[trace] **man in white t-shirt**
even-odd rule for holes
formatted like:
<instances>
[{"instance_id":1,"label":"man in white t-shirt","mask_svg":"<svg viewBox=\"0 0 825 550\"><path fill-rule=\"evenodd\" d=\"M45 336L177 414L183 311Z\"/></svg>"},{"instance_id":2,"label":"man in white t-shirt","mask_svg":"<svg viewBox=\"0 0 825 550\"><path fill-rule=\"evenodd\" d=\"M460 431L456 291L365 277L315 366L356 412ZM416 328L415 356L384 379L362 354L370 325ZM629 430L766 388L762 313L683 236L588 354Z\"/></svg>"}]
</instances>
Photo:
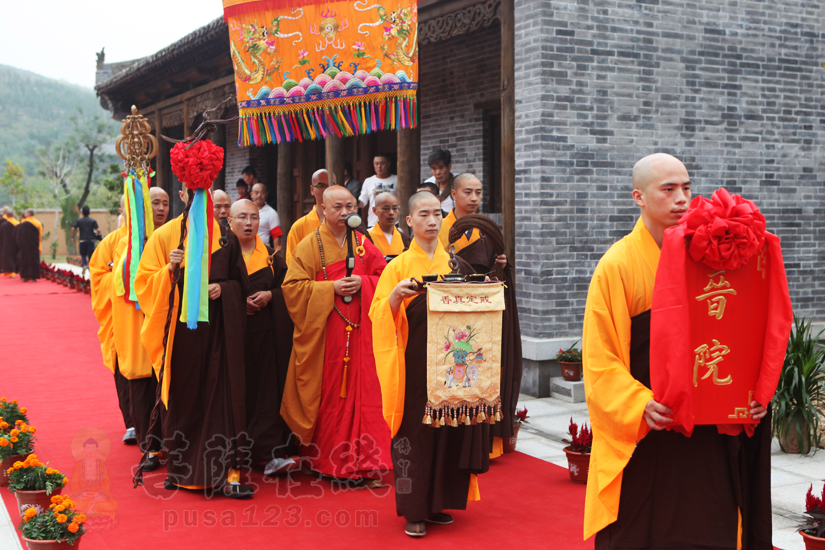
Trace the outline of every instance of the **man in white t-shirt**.
<instances>
[{"instance_id":1,"label":"man in white t-shirt","mask_svg":"<svg viewBox=\"0 0 825 550\"><path fill-rule=\"evenodd\" d=\"M375 205L375 197L383 192L389 192L396 196L397 192L397 176L390 173L391 165L391 160L389 156L385 154L379 154L374 157L373 163L375 175L367 178L364 182L362 186L358 204L359 208L366 208L368 213L367 227L371 228L378 222L378 218L373 209Z\"/></svg>"},{"instance_id":2,"label":"man in white t-shirt","mask_svg":"<svg viewBox=\"0 0 825 550\"><path fill-rule=\"evenodd\" d=\"M270 245L270 237L271 239L271 247L276 250L280 248L280 244L282 233L279 217L276 211L270 206L266 202L268 194L265 184L259 182L252 185L251 198L259 210L259 215L260 219L258 233L264 244Z\"/></svg>"},{"instance_id":3,"label":"man in white t-shirt","mask_svg":"<svg viewBox=\"0 0 825 550\"><path fill-rule=\"evenodd\" d=\"M451 154L449 150L437 148L428 157L427 161L433 176L426 179L424 183L434 183L438 186L439 196L445 217L452 210L455 205L451 195L453 181L457 175L451 171Z\"/></svg>"}]
</instances>

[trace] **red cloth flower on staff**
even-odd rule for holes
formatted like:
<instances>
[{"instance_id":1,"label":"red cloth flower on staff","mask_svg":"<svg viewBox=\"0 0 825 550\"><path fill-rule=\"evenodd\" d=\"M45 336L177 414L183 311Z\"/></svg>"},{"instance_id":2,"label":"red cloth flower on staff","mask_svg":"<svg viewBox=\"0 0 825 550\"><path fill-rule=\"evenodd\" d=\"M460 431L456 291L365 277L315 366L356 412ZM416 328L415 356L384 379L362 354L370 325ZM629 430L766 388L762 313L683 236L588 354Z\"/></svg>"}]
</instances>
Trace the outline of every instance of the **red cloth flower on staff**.
<instances>
[{"instance_id":1,"label":"red cloth flower on staff","mask_svg":"<svg viewBox=\"0 0 825 550\"><path fill-rule=\"evenodd\" d=\"M170 153L172 170L179 180L185 183L188 189L209 189L223 166L224 150L207 139L196 142L187 150L185 143L176 143Z\"/></svg>"},{"instance_id":2,"label":"red cloth flower on staff","mask_svg":"<svg viewBox=\"0 0 825 550\"><path fill-rule=\"evenodd\" d=\"M702 262L714 269L736 270L747 263L763 246L766 222L755 203L738 195L732 195L724 187L714 192L711 200L697 196L691 203L689 210L679 222L686 226L685 239L689 254L694 261Z\"/></svg>"}]
</instances>

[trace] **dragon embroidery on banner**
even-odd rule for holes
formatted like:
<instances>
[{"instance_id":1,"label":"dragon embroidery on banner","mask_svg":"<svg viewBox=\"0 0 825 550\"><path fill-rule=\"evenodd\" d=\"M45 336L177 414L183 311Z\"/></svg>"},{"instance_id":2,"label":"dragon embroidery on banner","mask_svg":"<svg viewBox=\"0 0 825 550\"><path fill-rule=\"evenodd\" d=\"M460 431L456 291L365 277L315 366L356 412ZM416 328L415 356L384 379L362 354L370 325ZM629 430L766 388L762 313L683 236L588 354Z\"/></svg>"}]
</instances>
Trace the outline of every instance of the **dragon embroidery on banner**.
<instances>
[{"instance_id":1,"label":"dragon embroidery on banner","mask_svg":"<svg viewBox=\"0 0 825 550\"><path fill-rule=\"evenodd\" d=\"M400 64L406 66L413 66L418 56L416 12L410 7L402 7L390 15L390 27L385 26L383 38L385 42L397 38L394 53L390 54L388 44L382 43L381 49L385 57L389 59L395 64Z\"/></svg>"},{"instance_id":2,"label":"dragon embroidery on banner","mask_svg":"<svg viewBox=\"0 0 825 550\"><path fill-rule=\"evenodd\" d=\"M296 32L284 34L280 32L281 21L300 19L303 15L303 9L298 8L293 10L294 17L280 16L273 19L269 27L261 26L254 24L244 24L240 27L233 26L231 30L239 31L239 39L243 46L244 51L248 53L254 66L253 71L249 68L235 45L234 41L230 41L234 72L239 80L251 84L257 84L269 78L279 70L282 60L277 54L275 38L286 38L297 35L299 37L292 44L296 44L302 40L302 33ZM273 56L268 67L262 56L269 55Z\"/></svg>"}]
</instances>

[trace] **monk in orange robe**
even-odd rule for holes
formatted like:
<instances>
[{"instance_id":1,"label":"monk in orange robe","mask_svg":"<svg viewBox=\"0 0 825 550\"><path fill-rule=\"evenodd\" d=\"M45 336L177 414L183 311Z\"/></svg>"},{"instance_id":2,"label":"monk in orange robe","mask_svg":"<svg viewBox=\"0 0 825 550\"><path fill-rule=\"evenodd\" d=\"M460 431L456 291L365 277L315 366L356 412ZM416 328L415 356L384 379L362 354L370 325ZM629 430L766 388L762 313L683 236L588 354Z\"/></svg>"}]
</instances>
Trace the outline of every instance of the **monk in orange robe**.
<instances>
[{"instance_id":1,"label":"monk in orange robe","mask_svg":"<svg viewBox=\"0 0 825 550\"><path fill-rule=\"evenodd\" d=\"M163 423L164 445L170 456L165 487L171 490L181 488L214 491L232 498L249 498L255 492L251 486L240 483L240 471L249 461L244 457L245 437L244 333L246 326L246 301L248 280L237 236L227 232L225 246L220 243L221 228L211 216L206 219L214 225L209 274L209 322L199 322L194 330L180 320L181 295L183 290L183 276L173 290L173 274L177 266L185 270L184 251L179 248L182 215L155 231L147 242L137 272L135 287L139 303L145 315L141 337L157 374L163 365L164 372L159 381ZM186 185L180 192L181 201L188 202ZM168 333L168 344L164 347L164 335ZM171 324L166 323L171 309ZM179 432L183 439L173 436Z\"/></svg>"},{"instance_id":2,"label":"monk in orange robe","mask_svg":"<svg viewBox=\"0 0 825 550\"><path fill-rule=\"evenodd\" d=\"M112 310L112 298L114 294L113 279L113 272L115 249L120 240L127 234L127 226L123 223L114 231L104 237L91 256L89 263L92 308L100 327L98 333L104 365L113 372L119 407L126 427L126 432L123 437L123 442L127 444L137 444L137 438L131 416L131 408L129 397L128 381L120 372L114 338L114 324ZM122 197L120 211L123 216L125 198Z\"/></svg>"},{"instance_id":3,"label":"monk in orange robe","mask_svg":"<svg viewBox=\"0 0 825 550\"><path fill-rule=\"evenodd\" d=\"M23 282L36 281L40 276L40 261L42 230L42 224L35 218L33 209L27 209L24 213L22 220L15 228L15 242L17 249L17 265L20 276Z\"/></svg>"},{"instance_id":4,"label":"monk in orange robe","mask_svg":"<svg viewBox=\"0 0 825 550\"><path fill-rule=\"evenodd\" d=\"M323 203L323 193L329 186L329 176L327 170L321 169L313 173L310 192L315 199L316 203L312 210L306 215L300 218L294 223L287 236L287 241L285 255L287 266L290 265L297 245L306 237L312 234L323 223L325 214L322 207Z\"/></svg>"},{"instance_id":5,"label":"monk in orange robe","mask_svg":"<svg viewBox=\"0 0 825 550\"><path fill-rule=\"evenodd\" d=\"M421 191L410 197L407 222L413 229L414 237L409 249L390 262L380 278L369 314L372 319L374 350L382 397L384 418L393 436L392 455L394 470L397 514L406 518L405 533L412 537L423 537L426 533L426 523L447 524L453 523L453 517L443 511L451 509L465 510L468 500L480 500L476 475L489 469L490 436L489 425L485 423L467 426L436 428L422 423L427 403L427 309L426 294L416 288L413 278L420 280L425 275L450 273L449 257L438 239L442 216L440 199L428 191ZM467 263L459 259L460 271L465 274L473 272Z\"/></svg>"},{"instance_id":6,"label":"monk in orange robe","mask_svg":"<svg viewBox=\"0 0 825 550\"><path fill-rule=\"evenodd\" d=\"M291 429L310 450L302 453L311 468L345 483L379 487L381 473L388 471L390 463L390 433L381 416L381 391L376 374L372 342L372 331L368 311L378 279L386 263L380 251L361 233L353 233L352 238L357 240L352 276L346 276L347 238L346 216L356 210L356 200L344 186L332 186L323 193L324 223L296 247L282 287L288 309L295 325L292 353L280 412Z\"/></svg>"},{"instance_id":7,"label":"monk in orange robe","mask_svg":"<svg viewBox=\"0 0 825 550\"><path fill-rule=\"evenodd\" d=\"M2 243L2 255L0 255L0 275L11 278L15 277L17 273L17 249L15 239L15 228L19 222L14 216L14 211L8 206L3 207L3 218L6 223L0 224L0 243Z\"/></svg>"},{"instance_id":8,"label":"monk in orange robe","mask_svg":"<svg viewBox=\"0 0 825 550\"><path fill-rule=\"evenodd\" d=\"M658 402L650 388L650 371L658 367L649 363L650 315L655 278L665 229L677 224L688 208L692 187L685 164L670 155L659 153L642 158L633 168L633 197L642 214L631 233L613 245L600 260L589 287L583 330L583 357L585 392L593 430L593 442L585 503L584 538L596 535L595 548L599 550L618 548L656 549L660 548L701 549L771 548L770 539L742 544L743 519L742 486L760 483L758 472L754 479L744 480L739 469L749 446L764 447L763 432L751 441L718 433L716 426L697 426L690 438L674 431L666 431L672 410ZM749 412L755 419L765 418L766 408L754 401ZM770 497L765 502L768 512L767 527L770 531ZM769 444L770 421L756 429L766 430Z\"/></svg>"},{"instance_id":9,"label":"monk in orange robe","mask_svg":"<svg viewBox=\"0 0 825 550\"><path fill-rule=\"evenodd\" d=\"M249 288L246 300L247 328L245 333L246 387L246 407L247 429L252 448L251 459L253 464L266 463L265 474L272 475L293 469L298 464L287 453L290 431L280 414L281 401L290 359L294 326L289 316L281 288L286 272L286 265L283 257L264 244L258 233L260 218L258 206L248 199L240 199L231 206L231 230L238 238L249 277Z\"/></svg>"},{"instance_id":10,"label":"monk in orange robe","mask_svg":"<svg viewBox=\"0 0 825 550\"><path fill-rule=\"evenodd\" d=\"M399 212L398 199L392 193L384 192L375 197L375 205L373 209L379 220L369 232L373 242L379 249L388 261L408 249L411 238L399 231L395 224L398 220Z\"/></svg>"},{"instance_id":11,"label":"monk in orange robe","mask_svg":"<svg viewBox=\"0 0 825 550\"><path fill-rule=\"evenodd\" d=\"M130 300L128 292L122 292L113 285L111 302L113 322L114 342L118 360L118 370L126 382L130 415L137 440L142 452L150 451L150 456L143 466L143 471L154 471L161 465L157 455L162 437L159 424L150 435L150 417L156 401L157 379L152 366L152 361L141 340L141 332L145 318L144 311L138 307L138 303ZM160 188L152 187L150 191L154 229L161 227L165 222L169 209L168 194ZM115 246L113 264L115 268L115 276L123 276L122 266L129 242L128 231Z\"/></svg>"}]
</instances>

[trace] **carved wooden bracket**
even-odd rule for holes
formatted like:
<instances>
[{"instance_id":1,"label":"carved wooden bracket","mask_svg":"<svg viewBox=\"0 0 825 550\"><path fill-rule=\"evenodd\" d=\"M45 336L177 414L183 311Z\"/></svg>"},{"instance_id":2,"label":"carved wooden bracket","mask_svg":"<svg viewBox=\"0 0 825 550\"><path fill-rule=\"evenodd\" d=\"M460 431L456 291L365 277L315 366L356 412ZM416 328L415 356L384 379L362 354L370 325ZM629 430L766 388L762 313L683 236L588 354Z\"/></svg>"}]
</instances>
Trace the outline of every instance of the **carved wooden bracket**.
<instances>
[{"instance_id":1,"label":"carved wooden bracket","mask_svg":"<svg viewBox=\"0 0 825 550\"><path fill-rule=\"evenodd\" d=\"M421 23L418 29L418 41L419 45L431 43L472 32L480 28L489 26L499 18L501 0L487 0L464 9Z\"/></svg>"}]
</instances>

